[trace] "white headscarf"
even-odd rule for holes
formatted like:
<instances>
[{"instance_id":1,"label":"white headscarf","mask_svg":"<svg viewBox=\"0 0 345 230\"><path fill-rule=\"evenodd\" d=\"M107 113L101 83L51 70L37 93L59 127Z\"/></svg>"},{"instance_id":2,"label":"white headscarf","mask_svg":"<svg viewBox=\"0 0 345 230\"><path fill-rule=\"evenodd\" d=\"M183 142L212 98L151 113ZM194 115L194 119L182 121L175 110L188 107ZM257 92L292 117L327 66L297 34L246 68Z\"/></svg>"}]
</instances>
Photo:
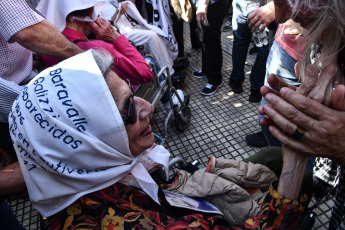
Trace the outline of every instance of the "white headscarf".
<instances>
[{"instance_id":1,"label":"white headscarf","mask_svg":"<svg viewBox=\"0 0 345 230\"><path fill-rule=\"evenodd\" d=\"M66 19L68 14L74 11L79 10L90 8L95 6L99 3L105 2L102 0L40 0L39 4L37 5L36 10L42 14L49 22L56 26L59 31L61 32L65 29L66 25ZM98 16L97 13L94 11L91 18L95 21Z\"/></svg>"},{"instance_id":2,"label":"white headscarf","mask_svg":"<svg viewBox=\"0 0 345 230\"><path fill-rule=\"evenodd\" d=\"M159 5L159 8L163 8L168 11L160 17L159 24L150 25L141 15L134 3L130 1L125 1L120 3L119 4L117 0L113 1L108 1L101 3L97 4L94 8L94 12L95 12L109 21L116 11L115 5L119 9L121 9L122 4L126 3L128 7L127 14L133 18L141 25L140 29L144 29L151 30L163 37L168 50L169 55L172 60L175 60L178 54L178 47L171 25L171 21L170 16L167 19L166 15L170 15L170 13L168 0L163 3L159 0L158 3L154 3L154 6ZM127 33L133 29L133 27L128 21L124 15L119 18L120 14L118 14L116 19L114 20L122 33ZM165 3L168 3L165 7L161 5Z\"/></svg>"},{"instance_id":3,"label":"white headscarf","mask_svg":"<svg viewBox=\"0 0 345 230\"><path fill-rule=\"evenodd\" d=\"M158 187L141 163L130 152L127 133L122 119L106 82L96 63L90 50L75 56L43 71L29 83L13 104L9 119L10 131L28 190L31 201L37 210L45 217L50 216L65 208L83 195L105 188L117 182L130 173L142 189L158 203ZM150 160L161 159L157 162L166 165L166 171L168 167L169 153L160 145L153 153Z\"/></svg>"}]
</instances>

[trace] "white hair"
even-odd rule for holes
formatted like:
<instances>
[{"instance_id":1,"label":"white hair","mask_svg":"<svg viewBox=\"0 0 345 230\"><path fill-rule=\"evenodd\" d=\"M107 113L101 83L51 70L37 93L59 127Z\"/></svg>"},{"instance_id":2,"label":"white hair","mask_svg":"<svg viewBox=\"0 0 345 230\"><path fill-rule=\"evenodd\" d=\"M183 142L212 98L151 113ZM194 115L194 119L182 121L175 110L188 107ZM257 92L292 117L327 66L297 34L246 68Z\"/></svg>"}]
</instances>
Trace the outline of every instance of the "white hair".
<instances>
[{"instance_id":1,"label":"white hair","mask_svg":"<svg viewBox=\"0 0 345 230\"><path fill-rule=\"evenodd\" d=\"M104 49L96 49L98 50L92 49L91 51L96 62L99 68L103 75L105 75L111 68L114 62L113 59L112 55L107 51Z\"/></svg>"}]
</instances>

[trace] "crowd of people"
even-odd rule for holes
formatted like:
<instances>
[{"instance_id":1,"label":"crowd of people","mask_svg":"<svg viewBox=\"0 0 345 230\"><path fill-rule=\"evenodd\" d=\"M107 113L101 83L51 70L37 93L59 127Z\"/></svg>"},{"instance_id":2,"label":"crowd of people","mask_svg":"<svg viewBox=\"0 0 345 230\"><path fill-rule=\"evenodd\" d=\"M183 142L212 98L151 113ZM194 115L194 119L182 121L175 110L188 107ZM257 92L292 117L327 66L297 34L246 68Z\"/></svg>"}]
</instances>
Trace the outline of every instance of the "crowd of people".
<instances>
[{"instance_id":1,"label":"crowd of people","mask_svg":"<svg viewBox=\"0 0 345 230\"><path fill-rule=\"evenodd\" d=\"M193 56L200 47L202 51L202 69L192 73L195 78L207 77L207 85L200 91L203 96L212 96L223 83L222 70L223 62L221 40L224 19L232 18L234 39L232 56L233 68L228 82L234 93L243 93L244 65L253 31L269 29L271 41L257 48L257 55L250 77L251 87L250 102L261 102L258 112L262 131L246 137L250 145L271 147L242 161L210 157L205 171L188 172L181 170L168 182L170 153L162 146L155 143L150 121L154 108L150 103L134 95L133 86L152 81L153 75L142 53L152 55L159 67L167 66L172 76L182 82L180 74L188 62L181 44L181 34L174 36L174 32L181 31L181 24L171 20L169 1L145 2L134 1L66 0L39 0L36 9L31 9L25 0L2 0L0 4L0 120L1 150L15 161L0 171L0 224L3 229L23 229L5 200L27 193L32 204L42 217L41 229L111 229L115 228L168 229L294 229L300 228L313 192L313 165L327 173L333 173L329 163L339 168L337 183L329 229L345 229L345 173L343 168L345 164L343 134L345 130L344 42L345 36L344 2L339 0L272 0L249 14L246 7L250 0L218 0L180 1L183 10L188 5L193 38L198 37L188 54ZM197 209L190 207L199 202L207 202L207 208ZM232 17L227 14L232 2Z\"/></svg>"}]
</instances>

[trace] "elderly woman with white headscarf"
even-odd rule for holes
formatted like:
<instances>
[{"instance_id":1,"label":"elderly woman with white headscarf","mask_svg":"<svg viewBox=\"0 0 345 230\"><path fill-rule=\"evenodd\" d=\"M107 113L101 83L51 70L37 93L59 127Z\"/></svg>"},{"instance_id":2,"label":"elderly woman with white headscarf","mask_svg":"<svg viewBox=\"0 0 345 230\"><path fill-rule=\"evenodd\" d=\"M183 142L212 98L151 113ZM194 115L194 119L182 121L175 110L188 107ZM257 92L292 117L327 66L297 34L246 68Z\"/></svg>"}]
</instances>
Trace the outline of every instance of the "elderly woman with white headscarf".
<instances>
[{"instance_id":1,"label":"elderly woman with white headscarf","mask_svg":"<svg viewBox=\"0 0 345 230\"><path fill-rule=\"evenodd\" d=\"M159 145L155 145L149 118L153 111L152 105L141 98L134 97L128 82L122 80L110 69L112 58L107 53L91 50L71 58L43 71L29 83L14 103L9 117L10 131L31 201L34 206L41 215L48 218L41 227L45 229L113 229L117 227L121 229L137 228L146 229L153 228L166 229L170 228L179 229L184 228L197 229L226 228L230 227L217 215L202 213L198 211L170 206L163 192L149 174L159 166L163 168L167 177L169 154L165 148ZM272 187L266 196L265 201L258 215L245 224L245 228L296 226L303 210L303 203L296 201L301 183L294 183L288 188L280 186L277 191ZM289 169L283 169L280 183L284 184L293 180L299 181L301 173L286 173ZM294 160L286 158L290 164ZM274 221L279 218L285 221Z\"/></svg>"}]
</instances>

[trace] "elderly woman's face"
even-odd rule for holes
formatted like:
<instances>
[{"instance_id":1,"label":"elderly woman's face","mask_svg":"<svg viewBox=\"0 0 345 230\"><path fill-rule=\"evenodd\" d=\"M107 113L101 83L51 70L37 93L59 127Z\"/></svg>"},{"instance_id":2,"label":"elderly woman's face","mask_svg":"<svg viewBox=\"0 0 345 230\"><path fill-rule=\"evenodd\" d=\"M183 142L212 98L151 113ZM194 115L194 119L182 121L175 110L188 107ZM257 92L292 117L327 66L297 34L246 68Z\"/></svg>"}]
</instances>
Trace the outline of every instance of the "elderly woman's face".
<instances>
[{"instance_id":1,"label":"elderly woman's face","mask_svg":"<svg viewBox=\"0 0 345 230\"><path fill-rule=\"evenodd\" d=\"M136 111L137 121L133 124L129 124L125 126L127 131L129 142L129 147L131 152L133 156L137 156L145 150L151 147L154 143L154 138L150 124L149 115L153 113L154 109L152 105L148 102L138 97L134 97L134 110ZM126 115L128 111L127 110L131 94L131 91L127 83L117 76L113 71L110 71L106 74L105 79L114 99L120 113L121 114Z\"/></svg>"},{"instance_id":2,"label":"elderly woman's face","mask_svg":"<svg viewBox=\"0 0 345 230\"><path fill-rule=\"evenodd\" d=\"M318 13L308 8L304 7L301 8L297 14L292 18L292 15L291 8L287 0L274 0L275 10L275 21L278 23L283 23L290 19L290 17L295 22L299 23L302 27L307 29L307 28L316 18Z\"/></svg>"}]
</instances>

